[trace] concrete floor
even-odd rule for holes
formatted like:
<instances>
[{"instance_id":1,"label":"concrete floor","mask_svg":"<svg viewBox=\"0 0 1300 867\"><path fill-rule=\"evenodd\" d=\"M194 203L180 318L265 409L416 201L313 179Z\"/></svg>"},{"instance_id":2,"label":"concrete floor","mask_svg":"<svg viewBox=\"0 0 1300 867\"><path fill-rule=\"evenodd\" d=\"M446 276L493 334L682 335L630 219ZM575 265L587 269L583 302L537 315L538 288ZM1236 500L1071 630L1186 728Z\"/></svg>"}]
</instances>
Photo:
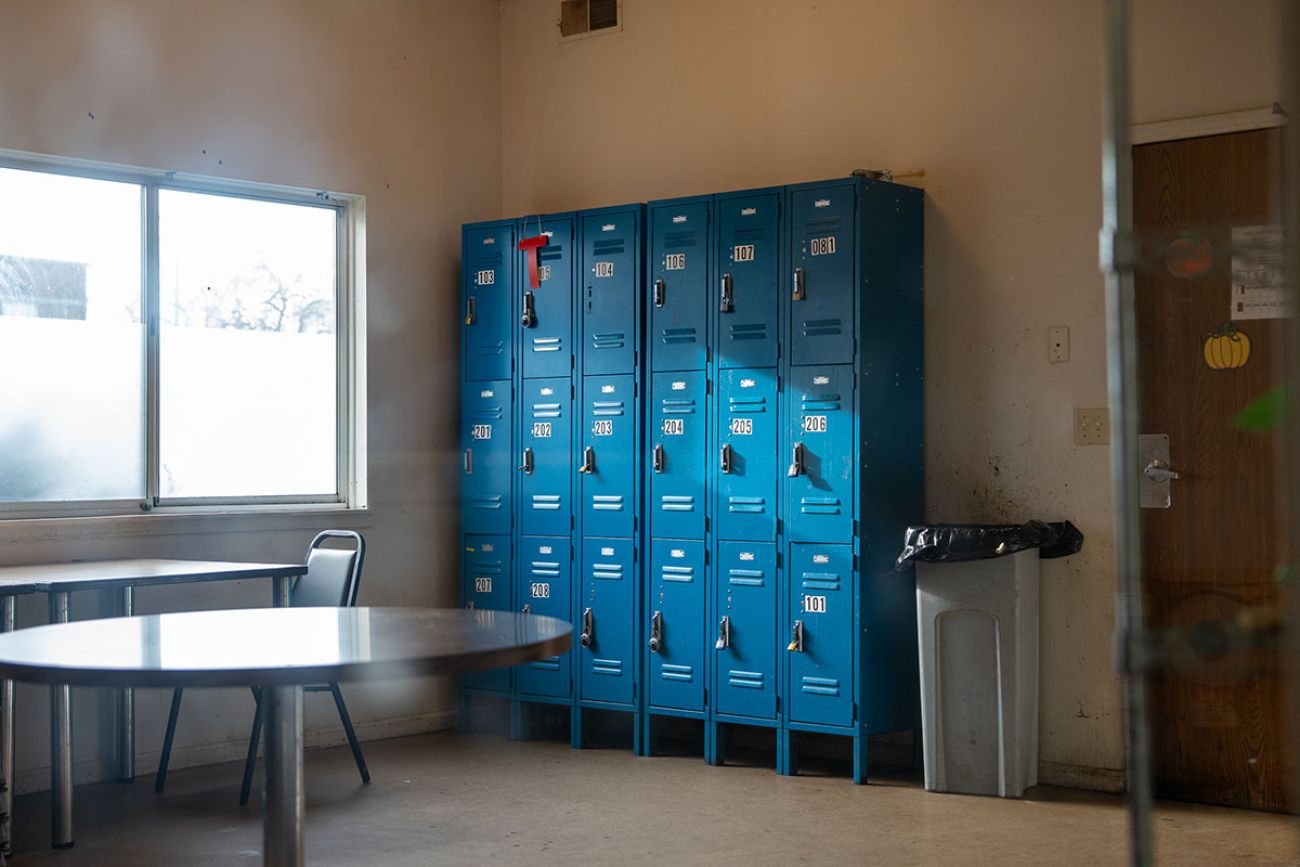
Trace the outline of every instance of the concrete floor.
<instances>
[{"instance_id":1,"label":"concrete floor","mask_svg":"<svg viewBox=\"0 0 1300 867\"><path fill-rule=\"evenodd\" d=\"M1125 864L1125 802L1118 797L1041 787L1020 801L926 793L910 775L881 779L876 786L855 787L840 775L782 778L762 766L706 767L698 757L635 758L626 750L596 749L577 752L557 742L511 742L499 737L438 734L365 744L374 784L362 787L345 747L307 753L307 847L311 865L580 865L794 865L807 864L954 865L977 864L1096 865ZM238 808L239 764L173 771L165 794L154 794L149 776L131 785L102 784L80 787L77 793L77 846L62 852L48 850L47 795L18 798L14 865L260 865L260 801ZM1300 865L1290 817L1165 802L1160 807L1157 823L1160 863L1174 865Z\"/></svg>"}]
</instances>

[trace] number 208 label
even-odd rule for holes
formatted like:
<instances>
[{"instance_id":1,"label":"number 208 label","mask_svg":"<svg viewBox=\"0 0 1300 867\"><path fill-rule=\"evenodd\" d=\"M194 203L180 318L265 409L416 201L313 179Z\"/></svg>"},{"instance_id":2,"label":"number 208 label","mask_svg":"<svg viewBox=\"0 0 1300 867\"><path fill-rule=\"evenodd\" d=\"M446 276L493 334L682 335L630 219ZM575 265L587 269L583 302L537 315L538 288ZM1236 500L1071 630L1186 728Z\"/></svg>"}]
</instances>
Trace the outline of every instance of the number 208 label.
<instances>
[{"instance_id":1,"label":"number 208 label","mask_svg":"<svg viewBox=\"0 0 1300 867\"><path fill-rule=\"evenodd\" d=\"M531 583L530 588L531 598L550 598L551 594L551 585L548 583Z\"/></svg>"}]
</instances>

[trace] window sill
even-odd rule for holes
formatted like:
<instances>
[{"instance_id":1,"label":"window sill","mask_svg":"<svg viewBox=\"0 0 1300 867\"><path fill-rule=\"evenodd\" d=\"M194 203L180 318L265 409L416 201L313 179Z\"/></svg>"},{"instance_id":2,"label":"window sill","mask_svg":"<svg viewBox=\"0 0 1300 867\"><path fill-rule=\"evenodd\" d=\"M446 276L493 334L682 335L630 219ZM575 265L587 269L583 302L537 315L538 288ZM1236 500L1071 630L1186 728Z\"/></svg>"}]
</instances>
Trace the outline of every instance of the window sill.
<instances>
[{"instance_id":1,"label":"window sill","mask_svg":"<svg viewBox=\"0 0 1300 867\"><path fill-rule=\"evenodd\" d=\"M69 541L110 537L135 537L317 530L326 526L344 528L367 528L373 526L373 511L364 508L360 509L331 504L327 506L287 506L276 508L259 507L193 508L128 515L0 519L0 546L25 543Z\"/></svg>"}]
</instances>

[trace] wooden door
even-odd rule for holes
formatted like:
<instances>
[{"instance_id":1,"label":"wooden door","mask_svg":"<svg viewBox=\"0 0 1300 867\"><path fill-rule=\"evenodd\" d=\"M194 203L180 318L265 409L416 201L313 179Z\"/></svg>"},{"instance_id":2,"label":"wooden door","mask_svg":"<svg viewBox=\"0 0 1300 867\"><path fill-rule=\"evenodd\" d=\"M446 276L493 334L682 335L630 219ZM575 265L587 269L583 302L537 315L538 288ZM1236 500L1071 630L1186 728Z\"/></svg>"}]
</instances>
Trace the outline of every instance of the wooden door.
<instances>
[{"instance_id":1,"label":"wooden door","mask_svg":"<svg viewBox=\"0 0 1300 867\"><path fill-rule=\"evenodd\" d=\"M1171 507L1142 510L1147 627L1151 630L1180 629L1212 635L1215 621L1232 621L1248 611L1273 609L1281 603L1275 572L1283 561L1280 500L1283 489L1275 434L1245 431L1232 422L1240 409L1274 385L1281 352L1281 319L1231 320L1233 227L1277 225L1281 145L1279 130L1261 130L1134 147L1134 215L1144 257L1137 281L1140 405L1143 433L1169 435L1170 463L1183 477L1170 483ZM1157 795L1201 802L1278 811L1288 811L1287 786L1295 755L1286 740L1284 677L1276 649L1229 655L1191 669L1157 675L1151 690L1151 724ZM1249 343L1249 354L1241 367L1243 338L1229 335L1227 344L1210 337L1235 325Z\"/></svg>"}]
</instances>

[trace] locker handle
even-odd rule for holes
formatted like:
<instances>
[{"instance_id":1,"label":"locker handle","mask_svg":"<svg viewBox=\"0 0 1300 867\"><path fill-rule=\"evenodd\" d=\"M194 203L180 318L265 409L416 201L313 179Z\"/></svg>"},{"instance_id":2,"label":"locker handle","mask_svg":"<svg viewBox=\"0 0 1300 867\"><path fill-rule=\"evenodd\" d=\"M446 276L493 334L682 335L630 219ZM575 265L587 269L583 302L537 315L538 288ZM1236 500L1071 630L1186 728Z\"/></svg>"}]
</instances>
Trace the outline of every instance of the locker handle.
<instances>
[{"instance_id":1,"label":"locker handle","mask_svg":"<svg viewBox=\"0 0 1300 867\"><path fill-rule=\"evenodd\" d=\"M660 474L664 472L665 462L665 452L662 444L656 444L653 453L653 469L655 473Z\"/></svg>"},{"instance_id":2,"label":"locker handle","mask_svg":"<svg viewBox=\"0 0 1300 867\"><path fill-rule=\"evenodd\" d=\"M524 449L522 456L522 464L517 468L530 476L534 471L534 461L533 450L530 446Z\"/></svg>"},{"instance_id":3,"label":"locker handle","mask_svg":"<svg viewBox=\"0 0 1300 867\"><path fill-rule=\"evenodd\" d=\"M531 615L531 604L527 603L522 607L522 613L525 615Z\"/></svg>"},{"instance_id":4,"label":"locker handle","mask_svg":"<svg viewBox=\"0 0 1300 867\"><path fill-rule=\"evenodd\" d=\"M804 474L804 447L802 443L794 445L791 462L787 470L787 476L793 478Z\"/></svg>"},{"instance_id":5,"label":"locker handle","mask_svg":"<svg viewBox=\"0 0 1300 867\"><path fill-rule=\"evenodd\" d=\"M791 652L803 652L804 648L804 628L802 620L796 620L793 627L792 640L786 649Z\"/></svg>"},{"instance_id":6,"label":"locker handle","mask_svg":"<svg viewBox=\"0 0 1300 867\"><path fill-rule=\"evenodd\" d=\"M472 448L467 448L464 453L463 464L464 468L464 472L468 475L473 473L473 465Z\"/></svg>"},{"instance_id":7,"label":"locker handle","mask_svg":"<svg viewBox=\"0 0 1300 867\"><path fill-rule=\"evenodd\" d=\"M655 307L661 308L665 305L666 299L666 285L664 279L657 279L654 284L653 297Z\"/></svg>"},{"instance_id":8,"label":"locker handle","mask_svg":"<svg viewBox=\"0 0 1300 867\"><path fill-rule=\"evenodd\" d=\"M662 611L655 611L652 617L650 638L648 645L650 652L655 653L660 652L662 641Z\"/></svg>"},{"instance_id":9,"label":"locker handle","mask_svg":"<svg viewBox=\"0 0 1300 867\"><path fill-rule=\"evenodd\" d=\"M523 298L523 307L521 317L521 327L528 328L536 325L536 320L533 291L525 291Z\"/></svg>"},{"instance_id":10,"label":"locker handle","mask_svg":"<svg viewBox=\"0 0 1300 867\"><path fill-rule=\"evenodd\" d=\"M467 610L475 610L475 605L472 599L467 601L465 606Z\"/></svg>"},{"instance_id":11,"label":"locker handle","mask_svg":"<svg viewBox=\"0 0 1300 867\"><path fill-rule=\"evenodd\" d=\"M805 277L805 272L803 267L797 267L794 272L794 283L792 299L796 301L800 301L804 300L806 296Z\"/></svg>"},{"instance_id":12,"label":"locker handle","mask_svg":"<svg viewBox=\"0 0 1300 867\"><path fill-rule=\"evenodd\" d=\"M595 473L595 465L594 448L589 445L583 448L582 462L578 470L579 473Z\"/></svg>"},{"instance_id":13,"label":"locker handle","mask_svg":"<svg viewBox=\"0 0 1300 867\"><path fill-rule=\"evenodd\" d=\"M733 281L731 273L723 273L721 280L720 305L721 312L733 312Z\"/></svg>"},{"instance_id":14,"label":"locker handle","mask_svg":"<svg viewBox=\"0 0 1300 867\"><path fill-rule=\"evenodd\" d=\"M720 650L727 649L730 645L730 616L723 616L719 624L719 634L715 644L715 649Z\"/></svg>"},{"instance_id":15,"label":"locker handle","mask_svg":"<svg viewBox=\"0 0 1300 867\"><path fill-rule=\"evenodd\" d=\"M594 620L592 608L589 607L584 609L582 616L581 627L581 631L579 640L582 647L591 647L594 640Z\"/></svg>"},{"instance_id":16,"label":"locker handle","mask_svg":"<svg viewBox=\"0 0 1300 867\"><path fill-rule=\"evenodd\" d=\"M720 462L720 469L723 474L730 474L732 467L732 448L730 444L724 444L721 449Z\"/></svg>"},{"instance_id":17,"label":"locker handle","mask_svg":"<svg viewBox=\"0 0 1300 867\"><path fill-rule=\"evenodd\" d=\"M467 326L474 325L476 320L476 314L475 297L470 295L467 299L465 318L465 325Z\"/></svg>"}]
</instances>

